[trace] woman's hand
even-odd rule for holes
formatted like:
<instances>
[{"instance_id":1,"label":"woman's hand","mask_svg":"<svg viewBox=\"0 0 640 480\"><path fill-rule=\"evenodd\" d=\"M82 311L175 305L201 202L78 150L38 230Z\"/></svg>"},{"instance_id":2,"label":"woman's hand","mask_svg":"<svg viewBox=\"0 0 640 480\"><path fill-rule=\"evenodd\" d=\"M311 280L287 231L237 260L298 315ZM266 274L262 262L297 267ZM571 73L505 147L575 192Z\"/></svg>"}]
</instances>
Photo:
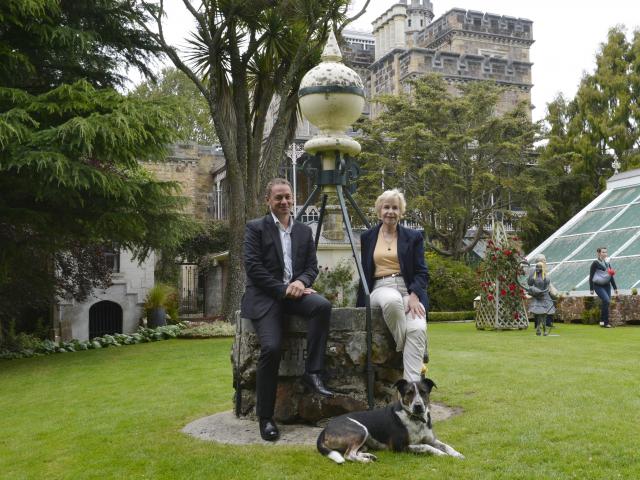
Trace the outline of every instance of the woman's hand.
<instances>
[{"instance_id":1,"label":"woman's hand","mask_svg":"<svg viewBox=\"0 0 640 480\"><path fill-rule=\"evenodd\" d=\"M426 317L426 312L424 307L419 300L419 299L413 291L409 296L409 301L405 313L410 313L414 315L414 317Z\"/></svg>"}]
</instances>

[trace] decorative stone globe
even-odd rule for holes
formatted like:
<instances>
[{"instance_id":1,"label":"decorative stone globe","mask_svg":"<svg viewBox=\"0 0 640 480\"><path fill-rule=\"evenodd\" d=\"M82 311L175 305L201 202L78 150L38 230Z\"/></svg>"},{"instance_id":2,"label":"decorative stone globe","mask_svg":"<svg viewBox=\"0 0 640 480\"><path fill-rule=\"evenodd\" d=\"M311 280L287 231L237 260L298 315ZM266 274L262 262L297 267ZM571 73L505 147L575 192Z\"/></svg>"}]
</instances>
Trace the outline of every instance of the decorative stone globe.
<instances>
[{"instance_id":1,"label":"decorative stone globe","mask_svg":"<svg viewBox=\"0 0 640 480\"><path fill-rule=\"evenodd\" d=\"M303 114L308 120L320 130L319 134L305 143L305 150L312 154L321 151L338 151L352 155L357 155L361 149L360 144L345 134L345 130L359 117L363 109L365 99L362 80L356 72L342 63L342 56L333 31L331 31L321 57L322 62L307 73L302 79L298 93L300 107Z\"/></svg>"}]
</instances>

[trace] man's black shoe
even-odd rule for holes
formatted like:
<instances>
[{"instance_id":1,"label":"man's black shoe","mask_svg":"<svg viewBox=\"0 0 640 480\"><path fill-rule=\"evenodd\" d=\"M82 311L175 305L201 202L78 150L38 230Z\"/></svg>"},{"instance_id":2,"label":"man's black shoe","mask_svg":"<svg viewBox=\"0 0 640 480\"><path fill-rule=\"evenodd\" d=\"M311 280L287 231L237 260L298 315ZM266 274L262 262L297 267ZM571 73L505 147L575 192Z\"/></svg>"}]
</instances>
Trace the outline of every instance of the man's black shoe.
<instances>
[{"instance_id":1,"label":"man's black shoe","mask_svg":"<svg viewBox=\"0 0 640 480\"><path fill-rule=\"evenodd\" d=\"M324 384L319 374L315 373L304 373L302 377L302 382L305 386L319 394L325 397L334 397L334 393L327 389Z\"/></svg>"},{"instance_id":2,"label":"man's black shoe","mask_svg":"<svg viewBox=\"0 0 640 480\"><path fill-rule=\"evenodd\" d=\"M260 434L263 440L268 441L276 441L279 437L279 431L275 423L272 418L260 418L259 421Z\"/></svg>"}]
</instances>

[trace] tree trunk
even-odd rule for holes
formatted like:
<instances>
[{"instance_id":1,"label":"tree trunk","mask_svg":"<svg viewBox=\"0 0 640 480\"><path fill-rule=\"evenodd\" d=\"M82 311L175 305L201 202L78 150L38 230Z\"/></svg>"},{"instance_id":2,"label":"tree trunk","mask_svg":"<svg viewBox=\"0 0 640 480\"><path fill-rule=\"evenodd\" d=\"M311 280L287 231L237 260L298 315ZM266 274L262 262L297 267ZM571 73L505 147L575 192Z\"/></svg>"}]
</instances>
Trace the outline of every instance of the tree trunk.
<instances>
[{"instance_id":1,"label":"tree trunk","mask_svg":"<svg viewBox=\"0 0 640 480\"><path fill-rule=\"evenodd\" d=\"M230 243L228 261L228 277L225 286L223 302L223 314L227 321L231 321L234 317L235 312L239 309L245 283L242 250L244 239L244 229L247 218L246 213L246 200L243 193L245 190L242 184L242 179L239 174L237 166L228 161L228 177L230 185L230 214L229 218L230 226Z\"/></svg>"}]
</instances>

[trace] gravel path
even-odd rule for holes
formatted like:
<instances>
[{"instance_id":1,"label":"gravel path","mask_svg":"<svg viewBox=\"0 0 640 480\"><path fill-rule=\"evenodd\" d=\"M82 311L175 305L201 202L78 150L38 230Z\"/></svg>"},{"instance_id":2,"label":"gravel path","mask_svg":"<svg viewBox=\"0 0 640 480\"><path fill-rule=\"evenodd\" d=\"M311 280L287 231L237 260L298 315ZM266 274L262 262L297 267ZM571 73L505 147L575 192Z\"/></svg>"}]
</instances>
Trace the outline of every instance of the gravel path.
<instances>
[{"instance_id":1,"label":"gravel path","mask_svg":"<svg viewBox=\"0 0 640 480\"><path fill-rule=\"evenodd\" d=\"M183 427L182 432L203 440L226 444L242 445L246 444L279 445L315 445L316 440L322 428L307 425L295 424L288 425L278 424L281 435L277 442L267 442L262 440L259 434L257 421L247 418L237 418L231 410L198 419ZM437 404L431 404L431 414L434 422L442 421L461 413L462 409L457 409Z\"/></svg>"}]
</instances>

